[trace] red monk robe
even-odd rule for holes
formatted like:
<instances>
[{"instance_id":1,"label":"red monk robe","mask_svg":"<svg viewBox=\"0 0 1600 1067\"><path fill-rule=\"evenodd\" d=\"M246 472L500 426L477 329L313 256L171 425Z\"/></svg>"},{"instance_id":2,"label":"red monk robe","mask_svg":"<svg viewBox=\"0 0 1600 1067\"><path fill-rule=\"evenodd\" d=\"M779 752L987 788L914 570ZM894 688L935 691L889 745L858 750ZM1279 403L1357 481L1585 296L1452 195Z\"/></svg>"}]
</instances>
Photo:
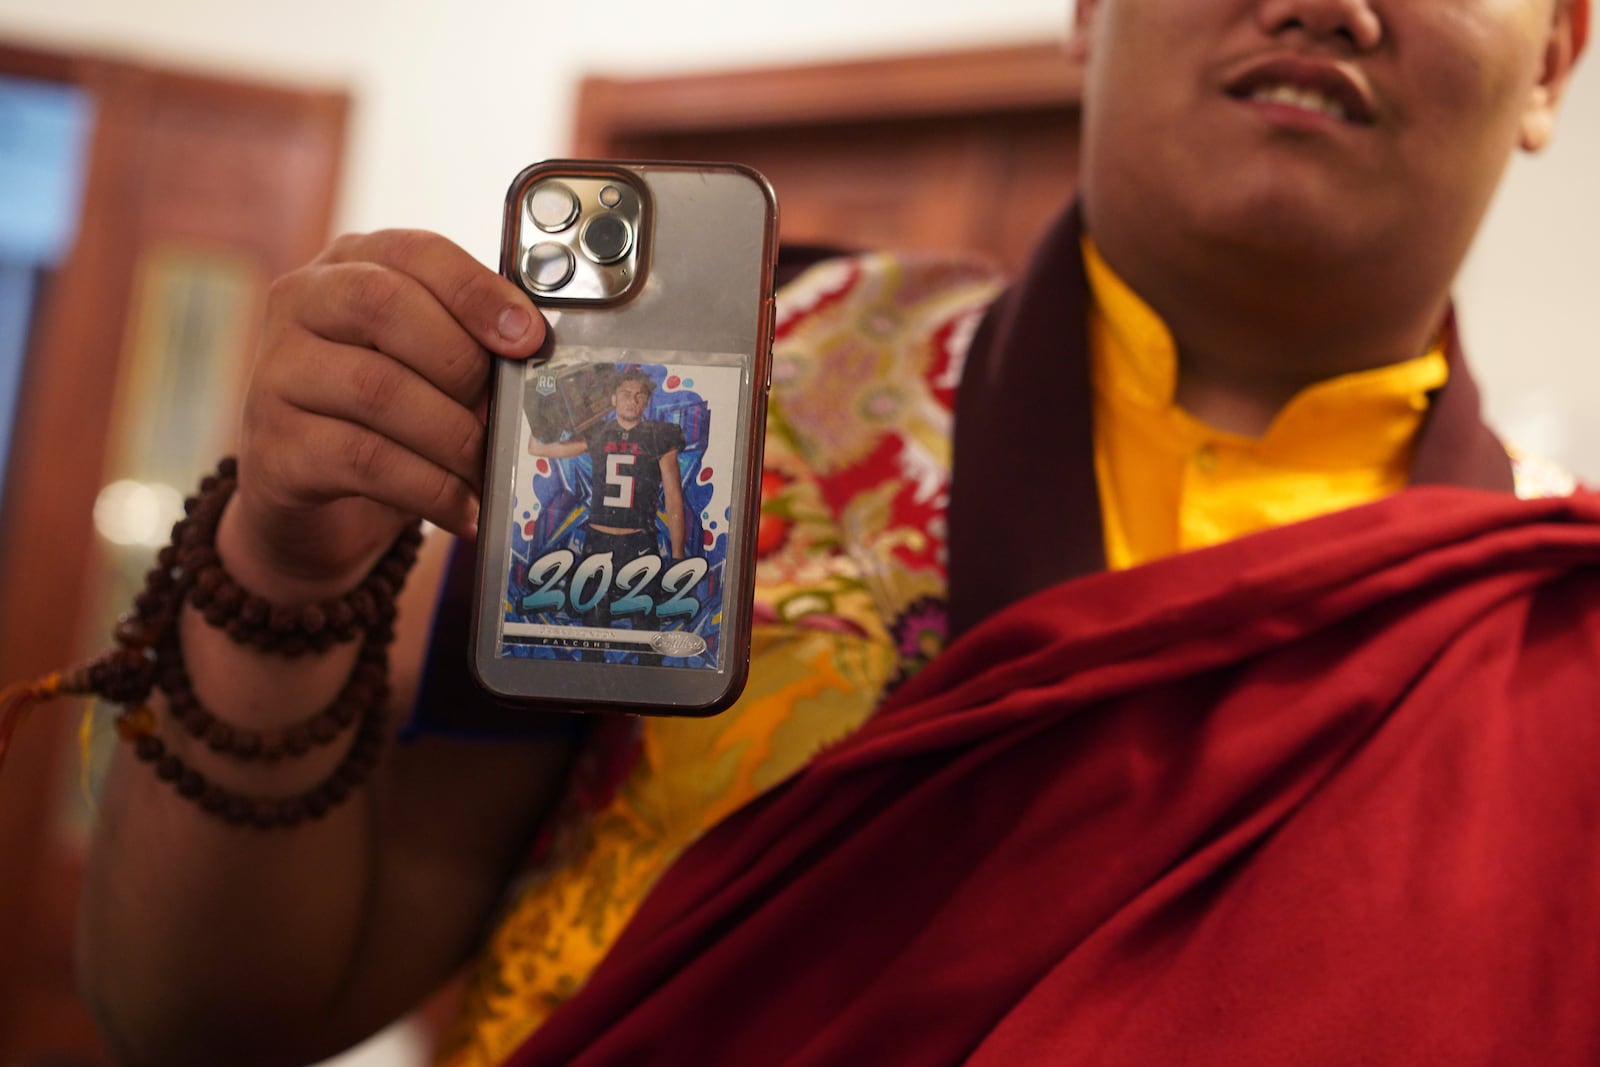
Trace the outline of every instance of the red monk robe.
<instances>
[{"instance_id":1,"label":"red monk robe","mask_svg":"<svg viewBox=\"0 0 1600 1067\"><path fill-rule=\"evenodd\" d=\"M1379 503L1121 573L1096 575L1051 588L983 623L909 683L873 721L790 783L719 826L669 872L588 986L541 1029L512 1063L1155 1064L1600 1064L1600 498L1524 502L1468 489L1416 489Z\"/></svg>"}]
</instances>

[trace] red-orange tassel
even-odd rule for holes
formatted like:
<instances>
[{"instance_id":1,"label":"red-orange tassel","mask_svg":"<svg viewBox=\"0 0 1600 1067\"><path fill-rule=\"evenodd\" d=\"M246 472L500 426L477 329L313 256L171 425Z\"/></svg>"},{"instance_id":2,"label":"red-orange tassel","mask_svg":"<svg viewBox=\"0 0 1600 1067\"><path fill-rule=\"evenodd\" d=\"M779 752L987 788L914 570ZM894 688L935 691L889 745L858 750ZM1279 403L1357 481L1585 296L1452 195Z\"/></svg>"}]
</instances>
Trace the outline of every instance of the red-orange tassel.
<instances>
[{"instance_id":1,"label":"red-orange tassel","mask_svg":"<svg viewBox=\"0 0 1600 1067\"><path fill-rule=\"evenodd\" d=\"M0 690L0 770L3 770L4 762L16 732L36 703L69 693L89 693L90 689L88 667L81 667L68 672L52 672L30 683L19 683Z\"/></svg>"},{"instance_id":2,"label":"red-orange tassel","mask_svg":"<svg viewBox=\"0 0 1600 1067\"><path fill-rule=\"evenodd\" d=\"M3 769L5 757L9 750L14 734L36 702L54 696L59 680L58 675L52 674L36 682L13 685L0 692L0 769Z\"/></svg>"}]
</instances>

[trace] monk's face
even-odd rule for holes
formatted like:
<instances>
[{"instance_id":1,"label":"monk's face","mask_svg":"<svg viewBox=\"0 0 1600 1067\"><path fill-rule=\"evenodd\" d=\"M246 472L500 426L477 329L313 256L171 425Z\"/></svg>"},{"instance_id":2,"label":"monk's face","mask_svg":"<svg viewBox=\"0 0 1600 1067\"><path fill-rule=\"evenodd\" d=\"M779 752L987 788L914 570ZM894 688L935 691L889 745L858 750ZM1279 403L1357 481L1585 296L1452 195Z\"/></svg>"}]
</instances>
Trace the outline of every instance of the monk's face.
<instances>
[{"instance_id":1,"label":"monk's face","mask_svg":"<svg viewBox=\"0 0 1600 1067\"><path fill-rule=\"evenodd\" d=\"M1131 225L1189 230L1212 238L1370 257L1407 254L1459 263L1515 146L1542 147L1571 59L1571 18L1560 0L1079 0L1077 43L1086 50L1083 191L1090 230L1109 213Z\"/></svg>"}]
</instances>

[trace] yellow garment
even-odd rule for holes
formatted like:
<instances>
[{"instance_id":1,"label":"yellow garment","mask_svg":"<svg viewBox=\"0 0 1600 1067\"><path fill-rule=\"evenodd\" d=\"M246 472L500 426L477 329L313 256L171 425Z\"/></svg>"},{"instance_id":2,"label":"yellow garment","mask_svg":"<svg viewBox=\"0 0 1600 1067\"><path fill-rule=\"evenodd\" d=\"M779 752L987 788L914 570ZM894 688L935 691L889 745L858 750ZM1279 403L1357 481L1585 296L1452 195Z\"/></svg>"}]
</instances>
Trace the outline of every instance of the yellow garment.
<instances>
[{"instance_id":1,"label":"yellow garment","mask_svg":"<svg viewBox=\"0 0 1600 1067\"><path fill-rule=\"evenodd\" d=\"M1412 445L1428 406L1428 394L1444 384L1448 372L1441 339L1422 357L1331 379L1307 387L1290 400L1260 439L1213 429L1176 406L1177 356L1173 338L1159 318L1111 269L1087 237L1082 247L1092 295L1089 332L1094 399L1095 453L1108 566L1118 569L1379 499L1406 486Z\"/></svg>"}]
</instances>

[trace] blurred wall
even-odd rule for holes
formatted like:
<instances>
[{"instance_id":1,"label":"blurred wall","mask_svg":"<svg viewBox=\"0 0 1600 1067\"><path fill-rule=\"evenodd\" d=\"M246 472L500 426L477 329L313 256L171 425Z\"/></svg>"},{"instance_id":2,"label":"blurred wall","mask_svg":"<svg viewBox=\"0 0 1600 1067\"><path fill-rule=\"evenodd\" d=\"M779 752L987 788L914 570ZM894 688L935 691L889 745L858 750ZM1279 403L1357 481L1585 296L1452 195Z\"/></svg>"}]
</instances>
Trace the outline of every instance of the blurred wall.
<instances>
[{"instance_id":1,"label":"blurred wall","mask_svg":"<svg viewBox=\"0 0 1600 1067\"><path fill-rule=\"evenodd\" d=\"M1469 354L1487 399L1490 420L1503 435L1562 464L1592 486L1600 487L1600 306L1600 46L1593 40L1564 104L1554 143L1543 154L1516 157L1456 287Z\"/></svg>"},{"instance_id":2,"label":"blurred wall","mask_svg":"<svg viewBox=\"0 0 1600 1067\"><path fill-rule=\"evenodd\" d=\"M105 50L243 74L337 83L350 87L357 100L339 226L349 230L401 225L438 229L490 263L497 256L500 207L507 183L523 165L567 151L577 78L586 73L629 74L757 64L1049 37L1063 33L1071 0L818 0L782 5L733 0L451 0L282 0L268 5L227 0L0 0L0 35L65 47Z\"/></svg>"},{"instance_id":3,"label":"blurred wall","mask_svg":"<svg viewBox=\"0 0 1600 1067\"><path fill-rule=\"evenodd\" d=\"M766 5L742 0L585 0L557 5L546 0L285 0L269 5L223 0L0 0L0 36L52 47L101 50L250 75L347 85L358 98L338 225L345 230L404 225L440 230L489 263L496 255L499 204L507 181L523 164L565 151L576 77L587 72L627 74L806 60L1060 36L1069 16L1070 0L814 0L801 4ZM1516 162L1459 286L1470 352L1490 397L1490 414L1502 431L1600 483L1600 419L1587 410L1600 396L1600 342L1583 316L1600 298L1600 216L1593 199L1600 158L1600 58L1592 56L1573 84L1555 147L1537 160Z\"/></svg>"}]
</instances>

